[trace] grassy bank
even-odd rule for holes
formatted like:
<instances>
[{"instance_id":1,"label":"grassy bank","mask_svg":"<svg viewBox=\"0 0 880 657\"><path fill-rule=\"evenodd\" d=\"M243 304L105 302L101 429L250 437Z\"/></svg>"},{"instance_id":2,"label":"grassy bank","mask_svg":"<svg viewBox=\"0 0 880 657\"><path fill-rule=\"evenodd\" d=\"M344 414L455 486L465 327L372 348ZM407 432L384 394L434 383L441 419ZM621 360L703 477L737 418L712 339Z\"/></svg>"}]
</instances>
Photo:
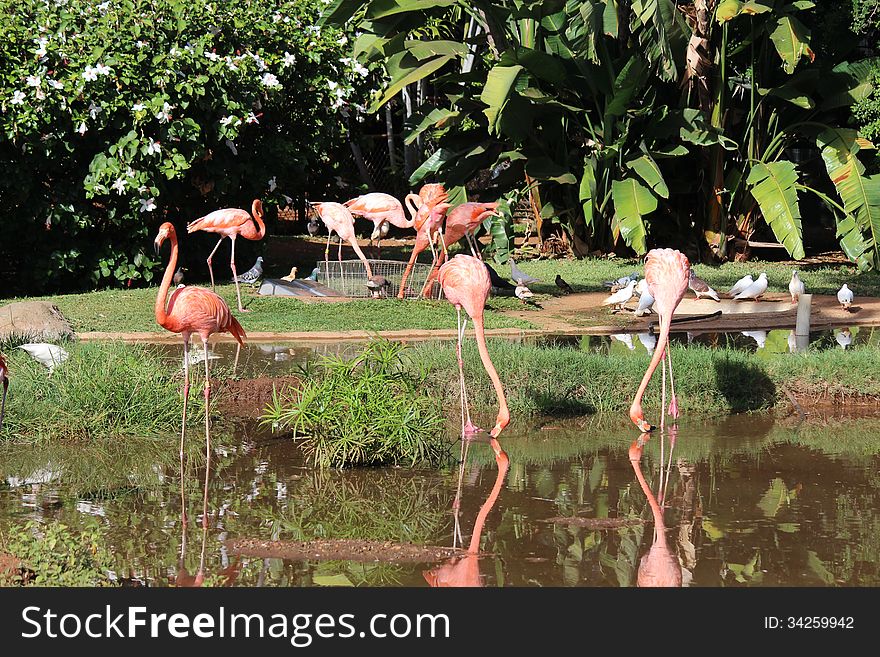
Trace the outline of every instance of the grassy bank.
<instances>
[{"instance_id":1,"label":"grassy bank","mask_svg":"<svg viewBox=\"0 0 880 657\"><path fill-rule=\"evenodd\" d=\"M60 439L71 441L124 440L132 438L169 438L170 446L179 427L182 404L181 392L182 378L179 368L142 347L114 343L65 345L70 357L58 366L50 377L46 368L23 351L15 349L7 352L10 380L5 420L0 439L16 443L29 443ZM189 419L194 428L201 425L203 409L200 381L195 373L191 390Z\"/></svg>"},{"instance_id":2,"label":"grassy bank","mask_svg":"<svg viewBox=\"0 0 880 657\"><path fill-rule=\"evenodd\" d=\"M243 303L250 313L237 313L235 285L222 285L216 290L228 303L246 331L333 331L356 330L449 329L455 327L455 314L447 301L364 300L334 303L306 303L290 298L253 296L246 286L242 291ZM127 290L108 290L79 294L1 300L0 308L10 301L46 300L56 305L77 331L128 332L163 331L156 323L153 315L157 288ZM496 311L514 308L520 310L525 308L516 298L503 297L490 300L486 315L487 328L532 328L531 323L501 315Z\"/></svg>"},{"instance_id":3,"label":"grassy bank","mask_svg":"<svg viewBox=\"0 0 880 657\"><path fill-rule=\"evenodd\" d=\"M805 399L816 398L843 400L857 396L880 399L880 348L868 347L845 351L833 350L793 354L767 354L760 357L742 351L691 346L673 349L673 357L680 408L684 414L711 415L770 409L787 400L784 391L788 390ZM513 416L576 415L626 411L649 362L648 354L600 354L567 348L544 347L494 340L489 342L489 351L503 381ZM458 377L454 344L427 344L414 347L409 354L414 367L423 367L429 371L429 384L442 399L450 416L458 412ZM466 375L472 408L494 411L497 407L493 390L472 342L468 342L464 351ZM649 387L643 404L649 420L658 421L660 377L658 372Z\"/></svg>"}]
</instances>

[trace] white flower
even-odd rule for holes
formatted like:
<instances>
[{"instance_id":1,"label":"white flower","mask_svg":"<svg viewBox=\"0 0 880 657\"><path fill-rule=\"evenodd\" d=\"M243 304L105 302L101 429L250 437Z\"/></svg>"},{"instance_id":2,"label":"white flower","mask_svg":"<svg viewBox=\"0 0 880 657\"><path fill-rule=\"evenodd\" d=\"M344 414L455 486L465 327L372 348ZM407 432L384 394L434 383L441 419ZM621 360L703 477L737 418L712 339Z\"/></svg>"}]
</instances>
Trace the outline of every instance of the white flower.
<instances>
[{"instance_id":1,"label":"white flower","mask_svg":"<svg viewBox=\"0 0 880 657\"><path fill-rule=\"evenodd\" d=\"M46 55L47 51L48 39L44 38L41 38L34 41L38 44L38 48L35 52L38 57L42 57Z\"/></svg>"},{"instance_id":2,"label":"white flower","mask_svg":"<svg viewBox=\"0 0 880 657\"><path fill-rule=\"evenodd\" d=\"M337 86L338 88L338 83L332 80L328 80L327 83L328 88L332 91L336 90Z\"/></svg>"},{"instance_id":3,"label":"white flower","mask_svg":"<svg viewBox=\"0 0 880 657\"><path fill-rule=\"evenodd\" d=\"M316 34L320 34L320 26L314 25L310 25L305 28L305 31L310 32Z\"/></svg>"},{"instance_id":4,"label":"white flower","mask_svg":"<svg viewBox=\"0 0 880 657\"><path fill-rule=\"evenodd\" d=\"M241 120L236 117L232 116L227 116L220 120L220 125L227 126L233 123L237 126L241 124Z\"/></svg>"},{"instance_id":5,"label":"white flower","mask_svg":"<svg viewBox=\"0 0 880 657\"><path fill-rule=\"evenodd\" d=\"M273 22L277 23L282 21L282 16L279 12L275 12L272 16Z\"/></svg>"},{"instance_id":6,"label":"white flower","mask_svg":"<svg viewBox=\"0 0 880 657\"><path fill-rule=\"evenodd\" d=\"M268 190L269 192L273 192L277 187L276 178L278 177L274 176L267 182L268 186Z\"/></svg>"},{"instance_id":7,"label":"white flower","mask_svg":"<svg viewBox=\"0 0 880 657\"><path fill-rule=\"evenodd\" d=\"M146 42L140 40L136 42L136 46L139 50L147 46Z\"/></svg>"},{"instance_id":8,"label":"white flower","mask_svg":"<svg viewBox=\"0 0 880 657\"><path fill-rule=\"evenodd\" d=\"M20 105L24 103L26 97L24 93L20 90L16 90L13 95L11 101L10 99L10 104L15 105Z\"/></svg>"},{"instance_id":9,"label":"white flower","mask_svg":"<svg viewBox=\"0 0 880 657\"><path fill-rule=\"evenodd\" d=\"M346 66L353 63L354 59L346 57L343 57L339 59L340 63Z\"/></svg>"},{"instance_id":10,"label":"white flower","mask_svg":"<svg viewBox=\"0 0 880 657\"><path fill-rule=\"evenodd\" d=\"M285 67L293 65L295 63L296 59L294 55L290 53L285 51L282 66Z\"/></svg>"},{"instance_id":11,"label":"white flower","mask_svg":"<svg viewBox=\"0 0 880 657\"><path fill-rule=\"evenodd\" d=\"M151 198L145 199L143 198L139 199L141 212L150 212L156 209L155 198Z\"/></svg>"},{"instance_id":12,"label":"white flower","mask_svg":"<svg viewBox=\"0 0 880 657\"><path fill-rule=\"evenodd\" d=\"M91 102L88 111L91 118L94 119L98 116L97 115L103 111L101 107L97 105L93 102Z\"/></svg>"},{"instance_id":13,"label":"white flower","mask_svg":"<svg viewBox=\"0 0 880 657\"><path fill-rule=\"evenodd\" d=\"M109 75L111 72L111 68L104 64L99 64L93 69L97 74L104 75Z\"/></svg>"},{"instance_id":14,"label":"white flower","mask_svg":"<svg viewBox=\"0 0 880 657\"><path fill-rule=\"evenodd\" d=\"M142 103L139 102L132 106L132 111L134 112L138 112L142 111L146 109L146 106Z\"/></svg>"},{"instance_id":15,"label":"white flower","mask_svg":"<svg viewBox=\"0 0 880 657\"><path fill-rule=\"evenodd\" d=\"M369 69L364 66L355 60L353 67L354 71L359 74L363 77L369 76Z\"/></svg>"},{"instance_id":16,"label":"white flower","mask_svg":"<svg viewBox=\"0 0 880 657\"><path fill-rule=\"evenodd\" d=\"M97 9L103 14L107 14L106 13L111 3L107 1L97 5Z\"/></svg>"},{"instance_id":17,"label":"white flower","mask_svg":"<svg viewBox=\"0 0 880 657\"><path fill-rule=\"evenodd\" d=\"M117 178L111 187L116 190L119 195L122 195L127 185L127 181L123 178Z\"/></svg>"},{"instance_id":18,"label":"white flower","mask_svg":"<svg viewBox=\"0 0 880 657\"><path fill-rule=\"evenodd\" d=\"M172 47L170 51L169 50L169 55L172 57L177 57L180 51L175 47Z\"/></svg>"},{"instance_id":19,"label":"white flower","mask_svg":"<svg viewBox=\"0 0 880 657\"><path fill-rule=\"evenodd\" d=\"M155 141L150 137L149 142L147 149L147 155L156 155L161 153L161 147L160 142Z\"/></svg>"},{"instance_id":20,"label":"white flower","mask_svg":"<svg viewBox=\"0 0 880 657\"><path fill-rule=\"evenodd\" d=\"M84 135L87 130L87 126L84 120L79 126L76 131L81 135Z\"/></svg>"},{"instance_id":21,"label":"white flower","mask_svg":"<svg viewBox=\"0 0 880 657\"><path fill-rule=\"evenodd\" d=\"M337 42L340 45L344 45L346 44L348 40L346 36L343 35Z\"/></svg>"},{"instance_id":22,"label":"white flower","mask_svg":"<svg viewBox=\"0 0 880 657\"><path fill-rule=\"evenodd\" d=\"M132 179L135 175L135 171L129 166L126 171L126 176Z\"/></svg>"},{"instance_id":23,"label":"white flower","mask_svg":"<svg viewBox=\"0 0 880 657\"><path fill-rule=\"evenodd\" d=\"M39 76L31 75L26 78L26 82L27 86L34 87L40 87L41 83L41 79Z\"/></svg>"},{"instance_id":24,"label":"white flower","mask_svg":"<svg viewBox=\"0 0 880 657\"><path fill-rule=\"evenodd\" d=\"M266 69L266 65L263 59L259 55L251 53L248 54L256 64L259 71L263 71Z\"/></svg>"},{"instance_id":25,"label":"white flower","mask_svg":"<svg viewBox=\"0 0 880 657\"><path fill-rule=\"evenodd\" d=\"M247 124L259 124L258 118L257 117L253 112L249 112L245 120Z\"/></svg>"},{"instance_id":26,"label":"white flower","mask_svg":"<svg viewBox=\"0 0 880 657\"><path fill-rule=\"evenodd\" d=\"M265 86L271 88L278 88L282 86L278 79L274 74L268 72L263 75L261 79L261 83Z\"/></svg>"},{"instance_id":27,"label":"white flower","mask_svg":"<svg viewBox=\"0 0 880 657\"><path fill-rule=\"evenodd\" d=\"M97 70L91 66L87 66L81 76L87 81L95 81L97 78Z\"/></svg>"},{"instance_id":28,"label":"white flower","mask_svg":"<svg viewBox=\"0 0 880 657\"><path fill-rule=\"evenodd\" d=\"M155 114L155 118L159 120L161 124L162 123L166 123L170 121L172 117L170 110L174 108L166 102L163 105L162 110Z\"/></svg>"},{"instance_id":29,"label":"white flower","mask_svg":"<svg viewBox=\"0 0 880 657\"><path fill-rule=\"evenodd\" d=\"M230 56L226 56L225 60L226 62L227 67L232 71L238 71L238 68L236 64L235 64Z\"/></svg>"},{"instance_id":30,"label":"white flower","mask_svg":"<svg viewBox=\"0 0 880 657\"><path fill-rule=\"evenodd\" d=\"M220 57L216 52L210 51L205 50L203 54L204 54L205 57L211 61L217 61L221 58Z\"/></svg>"},{"instance_id":31,"label":"white flower","mask_svg":"<svg viewBox=\"0 0 880 657\"><path fill-rule=\"evenodd\" d=\"M49 86L57 90L65 89L63 83L57 80L51 78L47 80L48 87Z\"/></svg>"}]
</instances>

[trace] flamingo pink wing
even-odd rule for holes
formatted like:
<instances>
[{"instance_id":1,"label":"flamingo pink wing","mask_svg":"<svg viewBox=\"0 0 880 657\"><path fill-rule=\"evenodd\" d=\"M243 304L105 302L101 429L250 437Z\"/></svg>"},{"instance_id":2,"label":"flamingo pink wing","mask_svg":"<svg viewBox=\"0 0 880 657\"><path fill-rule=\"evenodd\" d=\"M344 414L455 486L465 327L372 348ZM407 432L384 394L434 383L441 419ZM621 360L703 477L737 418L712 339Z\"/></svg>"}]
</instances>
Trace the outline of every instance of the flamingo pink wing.
<instances>
[{"instance_id":1,"label":"flamingo pink wing","mask_svg":"<svg viewBox=\"0 0 880 657\"><path fill-rule=\"evenodd\" d=\"M441 266L438 276L441 286L448 300L454 305L463 307L470 317L481 316L490 291L491 283L488 272L484 264L479 260L471 256L459 254Z\"/></svg>"},{"instance_id":2,"label":"flamingo pink wing","mask_svg":"<svg viewBox=\"0 0 880 657\"><path fill-rule=\"evenodd\" d=\"M229 208L214 211L203 217L192 222L187 225L187 232L190 233L201 230L212 232L220 232L241 226L249 221L251 217L247 211L235 208Z\"/></svg>"},{"instance_id":3,"label":"flamingo pink wing","mask_svg":"<svg viewBox=\"0 0 880 657\"><path fill-rule=\"evenodd\" d=\"M185 330L203 335L220 332L231 332L240 343L247 335L232 314L226 302L215 293L200 287L185 287L176 289L170 298L167 312L178 328L178 332Z\"/></svg>"}]
</instances>

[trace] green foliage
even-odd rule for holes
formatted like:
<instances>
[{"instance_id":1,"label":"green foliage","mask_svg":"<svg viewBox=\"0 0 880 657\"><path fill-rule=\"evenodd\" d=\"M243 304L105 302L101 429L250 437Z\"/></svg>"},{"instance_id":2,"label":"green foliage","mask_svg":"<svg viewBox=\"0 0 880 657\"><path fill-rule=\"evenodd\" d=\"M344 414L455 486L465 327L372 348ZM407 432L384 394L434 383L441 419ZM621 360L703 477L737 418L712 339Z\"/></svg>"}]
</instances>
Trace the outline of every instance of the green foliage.
<instances>
[{"instance_id":1,"label":"green foliage","mask_svg":"<svg viewBox=\"0 0 880 657\"><path fill-rule=\"evenodd\" d=\"M12 526L4 535L0 535L0 549L20 560L24 574L15 572L5 578L0 574L0 584L29 585L48 587L84 587L113 586L108 574L113 562L111 554L106 550L100 530L96 527L72 530L66 524L54 522L47 524L31 521L23 526Z\"/></svg>"},{"instance_id":2,"label":"green foliage","mask_svg":"<svg viewBox=\"0 0 880 657\"><path fill-rule=\"evenodd\" d=\"M263 413L262 422L276 430L291 430L294 439L301 442L305 454L321 467L341 467L406 463L413 465L421 463L439 464L447 458L449 445L443 437L444 416L437 400L424 391L425 375L404 366L403 345L382 339L370 341L358 357L350 361L334 356L325 356L306 367L302 377L305 382L299 390L274 391L273 399Z\"/></svg>"},{"instance_id":3,"label":"green foliage","mask_svg":"<svg viewBox=\"0 0 880 657\"><path fill-rule=\"evenodd\" d=\"M85 343L65 346L70 356L49 375L47 369L23 351L16 349L5 353L12 381L9 387L5 420L0 439L28 443L55 440L71 441L112 439L123 440L133 436L146 438L173 435L179 430L182 407L180 368L176 368L145 347L113 343ZM204 407L197 383L190 388L189 421L198 427Z\"/></svg>"},{"instance_id":4,"label":"green foliage","mask_svg":"<svg viewBox=\"0 0 880 657\"><path fill-rule=\"evenodd\" d=\"M320 0L202 4L178 0L103 2L84 0L57 2L0 0L0 189L7 216L6 230L20 241L9 251L23 289L54 289L127 284L151 280L157 263L148 250L151 230L165 218L183 223L217 207L248 206L254 196L270 202L301 194L312 177L331 181L338 163L332 152L345 146L346 115L363 100L369 69L345 57L347 38L342 30L315 28Z\"/></svg>"}]
</instances>

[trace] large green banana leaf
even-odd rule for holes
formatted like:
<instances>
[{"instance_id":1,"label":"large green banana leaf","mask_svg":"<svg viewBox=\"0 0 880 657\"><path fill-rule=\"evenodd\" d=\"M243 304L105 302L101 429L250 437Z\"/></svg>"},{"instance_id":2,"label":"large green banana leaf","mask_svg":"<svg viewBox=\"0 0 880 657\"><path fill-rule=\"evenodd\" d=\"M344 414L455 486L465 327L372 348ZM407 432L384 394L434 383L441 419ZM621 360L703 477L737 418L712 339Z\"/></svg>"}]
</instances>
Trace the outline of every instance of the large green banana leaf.
<instances>
[{"instance_id":1,"label":"large green banana leaf","mask_svg":"<svg viewBox=\"0 0 880 657\"><path fill-rule=\"evenodd\" d=\"M793 163L786 161L768 163L758 163L753 166L746 181L752 194L758 203L765 220L791 256L797 260L804 257L801 217L798 202L796 185L798 181L798 174Z\"/></svg>"},{"instance_id":2,"label":"large green banana leaf","mask_svg":"<svg viewBox=\"0 0 880 657\"><path fill-rule=\"evenodd\" d=\"M643 217L656 210L658 204L657 199L651 191L634 178L612 181L612 195L617 223L621 235L626 243L630 246L640 255L645 253L647 249L646 237L647 232Z\"/></svg>"}]
</instances>

